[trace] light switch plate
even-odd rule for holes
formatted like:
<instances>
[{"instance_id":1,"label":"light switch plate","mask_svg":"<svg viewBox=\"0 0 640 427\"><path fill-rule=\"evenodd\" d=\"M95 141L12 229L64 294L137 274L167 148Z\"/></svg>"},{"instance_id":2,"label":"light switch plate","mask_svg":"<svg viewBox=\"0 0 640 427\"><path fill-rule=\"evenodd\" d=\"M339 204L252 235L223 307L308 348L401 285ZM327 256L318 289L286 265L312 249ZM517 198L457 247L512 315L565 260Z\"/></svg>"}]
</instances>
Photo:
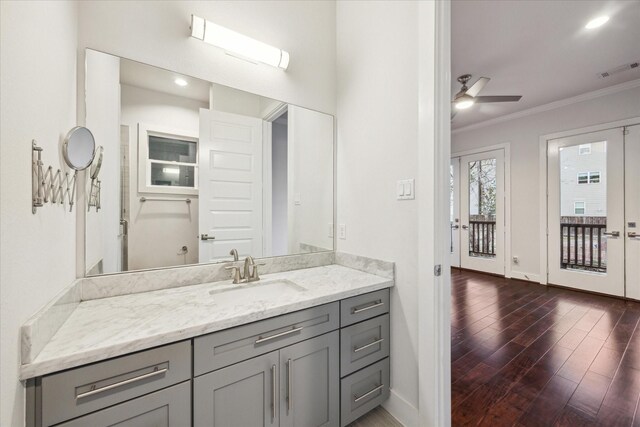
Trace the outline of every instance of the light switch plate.
<instances>
[{"instance_id":1,"label":"light switch plate","mask_svg":"<svg viewBox=\"0 0 640 427\"><path fill-rule=\"evenodd\" d=\"M415 179L406 179L404 180L398 180L396 188L397 188L397 200L411 200L415 199Z\"/></svg>"},{"instance_id":2,"label":"light switch plate","mask_svg":"<svg viewBox=\"0 0 640 427\"><path fill-rule=\"evenodd\" d=\"M346 238L346 225L344 224L339 224L338 237L343 240L347 239Z\"/></svg>"}]
</instances>

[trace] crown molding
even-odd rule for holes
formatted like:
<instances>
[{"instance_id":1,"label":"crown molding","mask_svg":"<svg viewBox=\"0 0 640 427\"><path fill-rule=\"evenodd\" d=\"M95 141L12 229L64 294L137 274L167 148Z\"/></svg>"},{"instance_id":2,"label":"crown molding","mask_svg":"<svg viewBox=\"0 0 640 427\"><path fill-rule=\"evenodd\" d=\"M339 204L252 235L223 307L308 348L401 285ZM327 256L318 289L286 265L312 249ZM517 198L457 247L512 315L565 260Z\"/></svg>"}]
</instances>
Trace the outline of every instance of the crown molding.
<instances>
[{"instance_id":1,"label":"crown molding","mask_svg":"<svg viewBox=\"0 0 640 427\"><path fill-rule=\"evenodd\" d=\"M536 114L578 103L598 98L604 96L635 88L640 86L640 79L637 79L586 93L576 96L556 101L513 113L491 119L452 130L452 134L455 134L485 127L512 120Z\"/></svg>"}]
</instances>

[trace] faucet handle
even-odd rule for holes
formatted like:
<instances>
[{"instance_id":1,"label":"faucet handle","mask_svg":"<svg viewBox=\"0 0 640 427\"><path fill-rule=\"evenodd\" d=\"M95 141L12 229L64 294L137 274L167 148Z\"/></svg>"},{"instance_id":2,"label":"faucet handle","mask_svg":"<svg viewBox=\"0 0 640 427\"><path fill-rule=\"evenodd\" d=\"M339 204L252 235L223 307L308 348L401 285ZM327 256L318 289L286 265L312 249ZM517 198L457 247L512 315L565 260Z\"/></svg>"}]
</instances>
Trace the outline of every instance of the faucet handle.
<instances>
[{"instance_id":1,"label":"faucet handle","mask_svg":"<svg viewBox=\"0 0 640 427\"><path fill-rule=\"evenodd\" d=\"M225 267L225 270L232 270L231 272L231 276L233 280L233 284L238 284L240 283L242 279L240 271L240 267L233 265Z\"/></svg>"},{"instance_id":2,"label":"faucet handle","mask_svg":"<svg viewBox=\"0 0 640 427\"><path fill-rule=\"evenodd\" d=\"M267 264L265 263L258 263L252 265L251 279L252 281L256 281L260 280L258 269L259 266L264 266Z\"/></svg>"}]
</instances>

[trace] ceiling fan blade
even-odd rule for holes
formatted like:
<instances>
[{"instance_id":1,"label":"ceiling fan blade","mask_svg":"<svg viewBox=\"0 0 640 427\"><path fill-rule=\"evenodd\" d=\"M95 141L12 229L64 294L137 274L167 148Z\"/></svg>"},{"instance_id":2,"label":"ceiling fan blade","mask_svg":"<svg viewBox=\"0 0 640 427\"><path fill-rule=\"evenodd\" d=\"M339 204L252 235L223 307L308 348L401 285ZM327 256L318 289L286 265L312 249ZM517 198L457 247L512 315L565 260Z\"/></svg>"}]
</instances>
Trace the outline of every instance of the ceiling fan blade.
<instances>
[{"instance_id":1,"label":"ceiling fan blade","mask_svg":"<svg viewBox=\"0 0 640 427\"><path fill-rule=\"evenodd\" d=\"M452 110L451 115L451 119L452 121L455 116L456 116L457 112L456 110Z\"/></svg>"},{"instance_id":2,"label":"ceiling fan blade","mask_svg":"<svg viewBox=\"0 0 640 427\"><path fill-rule=\"evenodd\" d=\"M474 98L475 103L484 103L505 102L514 102L518 101L523 97L521 96L480 96Z\"/></svg>"},{"instance_id":3,"label":"ceiling fan blade","mask_svg":"<svg viewBox=\"0 0 640 427\"><path fill-rule=\"evenodd\" d=\"M490 78L484 77L480 77L466 92L466 94L471 96L475 98L488 82L489 82Z\"/></svg>"}]
</instances>

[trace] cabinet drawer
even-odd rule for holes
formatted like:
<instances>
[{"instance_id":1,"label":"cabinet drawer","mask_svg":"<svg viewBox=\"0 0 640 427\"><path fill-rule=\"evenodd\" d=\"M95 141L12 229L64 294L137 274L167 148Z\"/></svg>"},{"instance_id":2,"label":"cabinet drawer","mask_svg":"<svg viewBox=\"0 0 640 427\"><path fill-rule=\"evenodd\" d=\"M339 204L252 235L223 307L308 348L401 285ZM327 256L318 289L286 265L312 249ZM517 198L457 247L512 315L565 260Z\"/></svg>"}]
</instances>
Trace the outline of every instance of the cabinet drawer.
<instances>
[{"instance_id":1,"label":"cabinet drawer","mask_svg":"<svg viewBox=\"0 0 640 427\"><path fill-rule=\"evenodd\" d=\"M341 348L341 378L379 360L389 356L390 347L389 328L389 313L342 329L340 332Z\"/></svg>"},{"instance_id":2,"label":"cabinet drawer","mask_svg":"<svg viewBox=\"0 0 640 427\"><path fill-rule=\"evenodd\" d=\"M43 425L51 425L99 410L169 386L190 379L191 375L191 348L189 340L145 351L42 377L42 415Z\"/></svg>"},{"instance_id":3,"label":"cabinet drawer","mask_svg":"<svg viewBox=\"0 0 640 427\"><path fill-rule=\"evenodd\" d=\"M156 427L187 426L191 425L191 382L189 381L108 408L58 425L57 427L104 427L117 425L131 426L152 426Z\"/></svg>"},{"instance_id":4,"label":"cabinet drawer","mask_svg":"<svg viewBox=\"0 0 640 427\"><path fill-rule=\"evenodd\" d=\"M389 369L389 357L379 362L353 374L341 380L341 425L345 426L376 407L386 400L389 395L389 382L390 378Z\"/></svg>"},{"instance_id":5,"label":"cabinet drawer","mask_svg":"<svg viewBox=\"0 0 640 427\"><path fill-rule=\"evenodd\" d=\"M340 301L340 308L341 326L346 326L389 312L389 289L382 290L361 295Z\"/></svg>"},{"instance_id":6,"label":"cabinet drawer","mask_svg":"<svg viewBox=\"0 0 640 427\"><path fill-rule=\"evenodd\" d=\"M197 376L295 343L339 328L339 302L320 306L245 325L196 338L194 342L194 375Z\"/></svg>"}]
</instances>

